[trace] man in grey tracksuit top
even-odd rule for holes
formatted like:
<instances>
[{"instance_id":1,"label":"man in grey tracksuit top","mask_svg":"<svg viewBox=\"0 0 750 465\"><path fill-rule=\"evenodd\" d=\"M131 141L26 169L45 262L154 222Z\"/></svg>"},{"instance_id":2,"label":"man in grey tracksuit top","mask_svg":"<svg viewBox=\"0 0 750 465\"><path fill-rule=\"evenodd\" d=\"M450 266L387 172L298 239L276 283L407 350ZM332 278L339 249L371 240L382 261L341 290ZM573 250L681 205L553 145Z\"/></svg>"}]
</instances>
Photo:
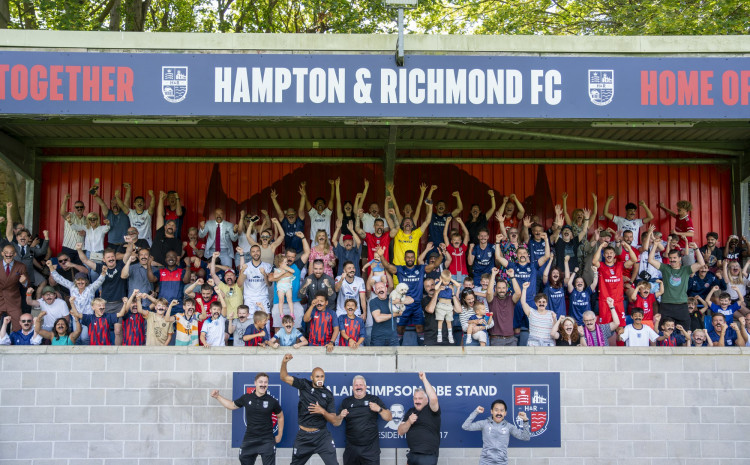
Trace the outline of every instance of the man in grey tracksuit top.
<instances>
[{"instance_id":1,"label":"man in grey tracksuit top","mask_svg":"<svg viewBox=\"0 0 750 465\"><path fill-rule=\"evenodd\" d=\"M484 408L480 406L473 411L462 425L462 429L469 431L482 431L483 446L480 456L479 465L506 465L508 461L507 451L510 434L519 440L530 441L530 421L524 412L519 413L519 418L523 419L523 429L517 427L512 423L504 420L507 408L506 404L500 400L496 400L492 405L490 417L476 422L472 422L477 415L484 412Z\"/></svg>"}]
</instances>

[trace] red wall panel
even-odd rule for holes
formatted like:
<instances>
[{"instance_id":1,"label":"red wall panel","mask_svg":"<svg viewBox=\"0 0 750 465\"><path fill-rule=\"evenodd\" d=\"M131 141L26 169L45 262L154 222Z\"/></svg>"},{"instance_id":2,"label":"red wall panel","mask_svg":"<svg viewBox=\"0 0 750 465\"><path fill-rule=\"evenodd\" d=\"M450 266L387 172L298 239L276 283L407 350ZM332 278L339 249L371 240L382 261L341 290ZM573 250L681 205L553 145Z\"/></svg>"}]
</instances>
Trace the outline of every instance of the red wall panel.
<instances>
[{"instance_id":1,"label":"red wall panel","mask_svg":"<svg viewBox=\"0 0 750 465\"><path fill-rule=\"evenodd\" d=\"M479 203L483 211L489 207L488 188L496 190L498 208L503 196L514 192L524 203L529 214L538 213L550 223L554 203L561 203L561 193L568 192L568 209L585 206L591 208L591 191L599 196L599 216L609 193L615 195L611 212L622 215L627 201L644 200L654 213L656 226L666 234L674 223L655 206L661 201L672 208L679 199L688 199L694 204L693 219L699 244L708 231L717 231L722 239L731 234L730 171L728 167L703 165L563 165L554 163L554 157L590 157L592 152L486 151L410 151L404 155L418 157L452 157L459 161L461 156L484 157L550 157L550 164L479 165L473 164L396 165L396 198L400 205L417 202L420 182L439 185L433 200L446 200L450 211L455 205L450 193L460 191L464 205L464 218L473 203ZM242 208L259 214L260 209L273 210L269 197L271 188L277 190L282 208L299 205L297 190L300 182L307 181L307 191L311 199L322 195L327 201L330 190L327 179L340 176L343 199L353 200L362 187L362 180L367 177L372 182L366 201L383 202L382 168L380 164L350 164L236 163L216 164L210 162L211 156L248 156L249 150L156 149L152 150L76 149L56 149L46 154L94 156L99 155L151 155L157 157L206 156L206 163L46 163L43 170L41 227L51 232L53 249L59 249L63 227L58 207L67 192L71 193L73 200L82 199L89 210L95 203L87 192L95 177L101 179L103 197L108 203L114 191L129 181L133 186L132 196L147 195L147 190L178 190L187 210L185 225L195 225L218 207L224 208L230 221L235 222ZM319 155L343 157L376 156L376 152L330 150ZM265 156L285 157L311 155L302 151L266 150L251 152ZM598 157L646 157L638 152L598 152ZM665 158L673 154L659 154Z\"/></svg>"}]
</instances>

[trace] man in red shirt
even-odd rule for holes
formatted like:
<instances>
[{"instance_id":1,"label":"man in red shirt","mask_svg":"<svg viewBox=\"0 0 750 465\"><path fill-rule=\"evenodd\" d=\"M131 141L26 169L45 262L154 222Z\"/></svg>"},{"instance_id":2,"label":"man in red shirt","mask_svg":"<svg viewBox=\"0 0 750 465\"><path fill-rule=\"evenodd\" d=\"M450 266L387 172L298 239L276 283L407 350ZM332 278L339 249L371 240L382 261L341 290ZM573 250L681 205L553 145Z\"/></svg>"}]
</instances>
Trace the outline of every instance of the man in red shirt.
<instances>
[{"instance_id":1,"label":"man in red shirt","mask_svg":"<svg viewBox=\"0 0 750 465\"><path fill-rule=\"evenodd\" d=\"M638 259L631 246L627 243L623 241L622 246L628 251L630 258L625 262L618 262L616 259L616 253L614 248L603 242L593 256L592 265L598 269L599 285L599 308L604 309L608 308L607 301L608 297L613 299L615 308L620 318L620 325L625 327L624 310L624 298L623 275L624 269L631 269ZM612 321L611 312L600 312L599 319L599 324L607 324ZM604 256L604 263L601 263L602 252Z\"/></svg>"},{"instance_id":2,"label":"man in red shirt","mask_svg":"<svg viewBox=\"0 0 750 465\"><path fill-rule=\"evenodd\" d=\"M678 244L681 250L688 246L688 242L694 237L694 229L692 220L690 217L689 213L692 209L692 204L686 200L681 200L676 203L677 208L677 212L675 212L666 207L661 201L657 206L663 210L672 217L676 219L675 227L669 234L675 234L680 237Z\"/></svg>"},{"instance_id":3,"label":"man in red shirt","mask_svg":"<svg viewBox=\"0 0 750 465\"><path fill-rule=\"evenodd\" d=\"M383 220L379 218L374 221L375 234L367 233L361 229L361 220L364 213L363 209L359 209L356 216L355 229L356 234L366 243L368 262L372 260L378 248L382 248L385 250L385 254L387 255L391 240L390 235L384 234L385 229Z\"/></svg>"}]
</instances>

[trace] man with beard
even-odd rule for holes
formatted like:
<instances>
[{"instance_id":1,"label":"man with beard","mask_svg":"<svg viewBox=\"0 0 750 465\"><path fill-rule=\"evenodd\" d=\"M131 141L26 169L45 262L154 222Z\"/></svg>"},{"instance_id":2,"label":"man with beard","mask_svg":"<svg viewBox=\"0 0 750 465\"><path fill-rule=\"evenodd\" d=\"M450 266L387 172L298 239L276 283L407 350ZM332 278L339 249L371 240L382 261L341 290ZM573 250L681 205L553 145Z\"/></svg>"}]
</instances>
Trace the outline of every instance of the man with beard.
<instances>
[{"instance_id":1,"label":"man with beard","mask_svg":"<svg viewBox=\"0 0 750 465\"><path fill-rule=\"evenodd\" d=\"M162 264L168 251L174 251L180 257L184 254L182 244L177 235L177 224L175 220L165 220L164 211L164 201L168 195L161 190L156 215L156 231L154 240L151 249L151 255L157 263Z\"/></svg>"},{"instance_id":2,"label":"man with beard","mask_svg":"<svg viewBox=\"0 0 750 465\"><path fill-rule=\"evenodd\" d=\"M325 465L338 465L334 441L327 428L328 421L337 427L342 422L335 412L335 403L333 393L325 387L325 372L319 366L313 369L310 380L289 375L286 364L293 359L292 354L286 354L282 361L280 372L280 380L299 390L298 415L299 430L294 443L291 465L301 465L307 463L312 455L318 454Z\"/></svg>"},{"instance_id":3,"label":"man with beard","mask_svg":"<svg viewBox=\"0 0 750 465\"><path fill-rule=\"evenodd\" d=\"M331 188L328 204L323 197L319 197L311 204L305 192L301 193L305 200L305 204L308 216L310 217L310 232L309 236L311 241L314 241L316 234L320 229L326 232L327 237L331 236L330 232L332 211L335 195L335 185L337 180L329 179L328 181ZM306 183L302 183L299 188L304 192ZM301 219L304 220L304 216L300 215Z\"/></svg>"},{"instance_id":4,"label":"man with beard","mask_svg":"<svg viewBox=\"0 0 750 465\"><path fill-rule=\"evenodd\" d=\"M354 300L357 304L356 315L365 320L367 310L365 292L365 283L362 278L356 276L356 266L351 262L346 262L343 267L343 273L336 278L335 289L338 295L337 300L337 316L346 315L345 302L349 299Z\"/></svg>"},{"instance_id":5,"label":"man with beard","mask_svg":"<svg viewBox=\"0 0 750 465\"><path fill-rule=\"evenodd\" d=\"M395 319L398 315L391 311L392 306L389 297L388 288L385 282L376 282L373 288L374 296L369 302L369 309L368 313L373 322L371 333L371 344L367 345L378 346L398 346L398 337L396 331ZM404 297L408 304L414 300L410 297ZM425 339L426 346L428 338L426 333ZM428 326L426 317L426 327Z\"/></svg>"},{"instance_id":6,"label":"man with beard","mask_svg":"<svg viewBox=\"0 0 750 465\"><path fill-rule=\"evenodd\" d=\"M94 196L94 200L101 206L101 217L106 218L109 222L110 229L107 235L107 242L109 247L116 249L124 243L124 238L127 234L127 230L130 226L130 221L127 215L121 210L116 198L119 196L119 191L116 191L113 197L109 209L97 192Z\"/></svg>"},{"instance_id":7,"label":"man with beard","mask_svg":"<svg viewBox=\"0 0 750 465\"><path fill-rule=\"evenodd\" d=\"M223 266L231 267L233 262L234 252L232 242L237 240L237 234L234 230L234 224L224 220L224 210L217 208L214 213L214 220L202 221L199 224L199 238L206 238L206 251L210 253L216 252L220 252L220 259Z\"/></svg>"},{"instance_id":8,"label":"man with beard","mask_svg":"<svg viewBox=\"0 0 750 465\"><path fill-rule=\"evenodd\" d=\"M391 228L390 235L394 242L394 265L401 266L405 265L405 253L409 251L413 252L415 259L418 254L418 250L419 242L424 232L429 226L432 216L433 206L430 200L426 205L426 218L419 228L414 229L414 221L410 218L405 216L401 222L400 228ZM395 209L389 209L388 213L391 217L396 215ZM385 254L380 254L383 259Z\"/></svg>"},{"instance_id":9,"label":"man with beard","mask_svg":"<svg viewBox=\"0 0 750 465\"><path fill-rule=\"evenodd\" d=\"M504 465L508 464L507 455L508 442L511 435L519 440L530 441L530 422L525 412L519 412L518 418L522 423L522 429L512 422L506 421L507 405L503 400L497 399L491 405L491 417L474 423L475 416L484 412L484 407L478 406L463 423L462 428L467 431L482 431L483 441L483 446L480 456L479 465Z\"/></svg>"},{"instance_id":10,"label":"man with beard","mask_svg":"<svg viewBox=\"0 0 750 465\"><path fill-rule=\"evenodd\" d=\"M337 272L340 276L343 272L343 267L344 263L349 262L356 264L355 269L355 273L357 277L361 276L359 264L361 253L361 247L362 243L358 235L354 236L349 234L341 236L341 240L339 242L339 235L342 226L342 222L339 218L336 223L336 228L332 237L332 242L334 253L338 263L338 268ZM355 231L352 221L348 221L348 230Z\"/></svg>"},{"instance_id":11,"label":"man with beard","mask_svg":"<svg viewBox=\"0 0 750 465\"><path fill-rule=\"evenodd\" d=\"M505 280L495 281L499 272L499 268L493 268L487 292L488 311L492 313L494 324L489 330L490 340L490 345L495 346L515 346L519 344L514 332L513 322L514 318L514 308L516 304L520 299L520 294L509 295L508 290L508 284ZM512 280L515 274L513 269L508 269L508 277Z\"/></svg>"},{"instance_id":12,"label":"man with beard","mask_svg":"<svg viewBox=\"0 0 750 465\"><path fill-rule=\"evenodd\" d=\"M261 261L261 250L258 244L251 246L250 251L251 261L240 268L240 273L238 281L238 285L244 285L243 299L246 306L254 312L258 307L258 303L268 313L270 313L270 306L268 290L268 275L272 273L272 265ZM242 256L241 261L245 258Z\"/></svg>"},{"instance_id":13,"label":"man with beard","mask_svg":"<svg viewBox=\"0 0 750 465\"><path fill-rule=\"evenodd\" d=\"M517 251L517 263L510 263L502 254L498 246L495 250L495 258L498 263L509 270L513 270L511 283L515 280L518 284L520 289L526 281L531 285L527 290L527 304L535 309L536 305L533 299L537 292L537 287L539 272L540 268L551 258L549 242L547 234L543 232L538 235L545 244L544 254L537 260L531 262L528 248L524 247L519 247ZM523 311L522 304L519 299L514 308L514 319L513 323L514 331L519 337L518 345L525 346L529 335L529 324L528 319ZM500 233L496 238L496 242L502 242L504 236Z\"/></svg>"},{"instance_id":14,"label":"man with beard","mask_svg":"<svg viewBox=\"0 0 750 465\"><path fill-rule=\"evenodd\" d=\"M71 194L67 193L65 196L60 207L60 214L63 219L64 231L62 248L62 252L68 254L76 263L80 263L75 249L76 243L81 242L83 238L79 231L73 229L72 225L84 226L87 224L87 220L84 203L80 200L74 201L74 212L68 212L67 207L68 203L71 198Z\"/></svg>"},{"instance_id":15,"label":"man with beard","mask_svg":"<svg viewBox=\"0 0 750 465\"><path fill-rule=\"evenodd\" d=\"M255 389L252 393L244 394L237 399L232 401L221 396L218 390L214 390L210 395L229 411L244 408L246 430L240 450L239 458L241 465L254 465L259 454L263 465L272 465L276 463L276 445L282 440L284 424L284 416L278 400L271 396L268 392L269 376L265 373L258 373L254 380ZM273 414L277 419L277 426L273 425ZM275 435L274 430L278 431Z\"/></svg>"},{"instance_id":16,"label":"man with beard","mask_svg":"<svg viewBox=\"0 0 750 465\"><path fill-rule=\"evenodd\" d=\"M170 302L175 299L179 302L172 310L173 313L178 313L182 311L183 289L183 285L191 282L191 273L189 265L184 268L178 267L178 261L177 254L170 250L166 255L164 267L158 270L159 292L159 296L166 299ZM149 277L154 275L148 267Z\"/></svg>"},{"instance_id":17,"label":"man with beard","mask_svg":"<svg viewBox=\"0 0 750 465\"><path fill-rule=\"evenodd\" d=\"M136 228L131 226L127 230L127 235L123 239L125 242L116 249L116 256L117 260L123 260L126 253L127 255L129 248L137 252L141 249L146 248L150 249L150 245L145 239L139 238L139 234Z\"/></svg>"},{"instance_id":18,"label":"man with beard","mask_svg":"<svg viewBox=\"0 0 750 465\"><path fill-rule=\"evenodd\" d=\"M322 260L316 258L312 265L312 274L307 276L304 283L299 289L298 296L301 298L305 297L307 302L310 303L318 292L322 291L326 293L328 300L327 309L332 310L336 310L336 294L334 290L335 283L334 278L324 273L324 264Z\"/></svg>"},{"instance_id":19,"label":"man with beard","mask_svg":"<svg viewBox=\"0 0 750 465\"><path fill-rule=\"evenodd\" d=\"M378 253L380 257L383 267L390 273L397 275L399 283L405 283L409 288L406 295L414 299L414 303L407 305L398 322L397 331L400 342L402 342L406 326L412 324L415 326L419 345L424 345L424 316L422 304L425 274L439 266L443 259L442 254L435 262L425 265L415 265L416 257L415 252L411 250L407 250L404 255L404 259L405 265L395 265L388 262L382 249L378 249ZM428 218L431 214L431 208L428 208ZM406 217L404 221L410 220Z\"/></svg>"},{"instance_id":20,"label":"man with beard","mask_svg":"<svg viewBox=\"0 0 750 465\"><path fill-rule=\"evenodd\" d=\"M714 232L710 232L706 234L706 244L699 249L704 258L704 262L708 265L709 269L712 273L716 273L723 265L723 261L724 257L723 253L723 249L718 246L718 233Z\"/></svg>"},{"instance_id":21,"label":"man with beard","mask_svg":"<svg viewBox=\"0 0 750 465\"><path fill-rule=\"evenodd\" d=\"M399 435L405 435L409 449L407 456L407 465L436 465L438 461L440 440L441 412L436 391L427 379L424 372L420 372L419 376L425 387L415 389L413 396L414 406L407 411L405 416L406 420L399 425L398 431Z\"/></svg>"},{"instance_id":22,"label":"man with beard","mask_svg":"<svg viewBox=\"0 0 750 465\"><path fill-rule=\"evenodd\" d=\"M154 289L154 285L158 280L154 273L158 273L158 270L153 265L152 259L149 249L146 248L138 250L137 255L128 251L123 259L124 266L121 273L121 279L128 279L128 296L135 290L148 294L152 293ZM147 309L151 302L146 299L142 299L142 306ZM152 268L149 274L149 268Z\"/></svg>"},{"instance_id":23,"label":"man with beard","mask_svg":"<svg viewBox=\"0 0 750 465\"><path fill-rule=\"evenodd\" d=\"M166 200L167 206L165 213L165 220L167 221L174 220L176 227L175 235L179 240L181 237L181 233L183 222L184 212L185 210L181 203L179 195L176 191L168 191Z\"/></svg>"},{"instance_id":24,"label":"man with beard","mask_svg":"<svg viewBox=\"0 0 750 465\"><path fill-rule=\"evenodd\" d=\"M82 243L76 245L81 262L90 269L95 271L97 275L106 274L106 277L101 287L101 297L106 303L102 313L116 315L121 310L123 297L128 297L126 280L122 278L122 271L125 265L122 261L117 261L115 251L109 248L103 251L103 263L95 263L87 258L82 249ZM122 345L122 324L118 322L114 324L115 345Z\"/></svg>"},{"instance_id":25,"label":"man with beard","mask_svg":"<svg viewBox=\"0 0 750 465\"><path fill-rule=\"evenodd\" d=\"M360 375L356 375L352 381L352 395L344 399L339 408L338 421L346 420L346 446L343 456L344 465L380 465L380 455L378 421L378 416L387 422L392 420L392 416L390 411L379 397L367 393L366 379Z\"/></svg>"},{"instance_id":26,"label":"man with beard","mask_svg":"<svg viewBox=\"0 0 750 465\"><path fill-rule=\"evenodd\" d=\"M220 257L215 251L211 258L210 267L210 273L215 285L223 292L226 300L227 308L227 317L229 322L237 317L238 307L244 303L243 290L237 279L236 273L232 268L224 270L224 280L220 279L216 271L216 260ZM244 262L244 254L241 258ZM268 313L266 308L262 309ZM253 311L257 310L257 306Z\"/></svg>"}]
</instances>

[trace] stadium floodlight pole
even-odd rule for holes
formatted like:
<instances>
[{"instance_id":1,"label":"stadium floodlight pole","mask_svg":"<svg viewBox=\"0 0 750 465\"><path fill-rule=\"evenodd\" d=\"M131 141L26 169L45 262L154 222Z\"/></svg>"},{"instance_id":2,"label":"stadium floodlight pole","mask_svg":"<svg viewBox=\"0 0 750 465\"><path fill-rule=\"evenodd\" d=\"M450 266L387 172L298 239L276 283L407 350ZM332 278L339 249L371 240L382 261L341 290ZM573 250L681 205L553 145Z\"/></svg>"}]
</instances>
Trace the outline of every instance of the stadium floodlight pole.
<instances>
[{"instance_id":1,"label":"stadium floodlight pole","mask_svg":"<svg viewBox=\"0 0 750 465\"><path fill-rule=\"evenodd\" d=\"M411 9L416 8L418 4L418 0L384 0L384 6L388 9L397 9L398 13L398 37L397 41L396 64L398 66L404 66L404 9Z\"/></svg>"}]
</instances>

